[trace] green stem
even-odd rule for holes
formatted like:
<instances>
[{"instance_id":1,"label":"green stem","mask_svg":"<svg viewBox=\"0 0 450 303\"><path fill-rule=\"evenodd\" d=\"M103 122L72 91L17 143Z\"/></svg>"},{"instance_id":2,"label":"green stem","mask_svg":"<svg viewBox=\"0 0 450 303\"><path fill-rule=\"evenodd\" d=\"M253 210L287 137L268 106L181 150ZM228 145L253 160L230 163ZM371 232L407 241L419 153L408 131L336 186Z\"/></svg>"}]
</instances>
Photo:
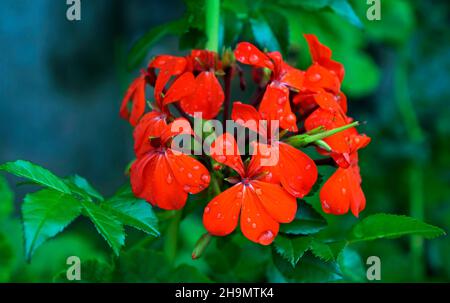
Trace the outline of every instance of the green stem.
<instances>
[{"instance_id":1,"label":"green stem","mask_svg":"<svg viewBox=\"0 0 450 303\"><path fill-rule=\"evenodd\" d=\"M425 137L419 123L419 121L412 102L408 85L408 73L405 62L400 58L397 62L395 77L395 88L396 86L395 96L397 107L406 129L409 141L415 144L419 144L423 143ZM408 175L408 180L410 208L410 215L420 220L424 220L424 208L423 181L422 165L416 161L411 160L407 167ZM422 280L425 274L424 259L424 241L422 236L412 236L410 241L411 253L411 260L413 276L416 281ZM404 58L406 56L400 55Z\"/></svg>"},{"instance_id":2,"label":"green stem","mask_svg":"<svg viewBox=\"0 0 450 303\"><path fill-rule=\"evenodd\" d=\"M218 52L219 44L219 33L220 11L220 0L206 0L206 31L207 38L206 49L211 51Z\"/></svg>"},{"instance_id":3,"label":"green stem","mask_svg":"<svg viewBox=\"0 0 450 303\"><path fill-rule=\"evenodd\" d=\"M286 142L294 146L295 147L301 147L323 139L333 135L340 132L359 125L359 121L355 121L355 122L330 130L320 132L312 135L304 134L293 136L287 139Z\"/></svg>"},{"instance_id":4,"label":"green stem","mask_svg":"<svg viewBox=\"0 0 450 303\"><path fill-rule=\"evenodd\" d=\"M175 260L175 259L177 252L177 248L179 228L182 216L182 210L178 210L175 214L168 226L166 233L166 239L164 243L164 251L166 256L168 260L171 265Z\"/></svg>"}]
</instances>

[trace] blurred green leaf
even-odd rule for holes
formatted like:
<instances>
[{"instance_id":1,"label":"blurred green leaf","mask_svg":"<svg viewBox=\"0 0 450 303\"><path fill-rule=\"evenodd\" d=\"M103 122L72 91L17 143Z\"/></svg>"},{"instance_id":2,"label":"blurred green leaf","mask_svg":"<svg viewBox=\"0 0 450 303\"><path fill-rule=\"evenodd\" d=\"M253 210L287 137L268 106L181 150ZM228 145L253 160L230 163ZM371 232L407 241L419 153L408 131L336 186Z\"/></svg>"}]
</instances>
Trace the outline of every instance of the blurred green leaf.
<instances>
[{"instance_id":1,"label":"blurred green leaf","mask_svg":"<svg viewBox=\"0 0 450 303\"><path fill-rule=\"evenodd\" d=\"M22 211L25 240L25 255L28 260L39 246L48 239L54 236L60 232L76 218L80 213L81 207L78 201L69 195L54 191L45 189L25 196Z\"/></svg>"},{"instance_id":2,"label":"blurred green leaf","mask_svg":"<svg viewBox=\"0 0 450 303\"><path fill-rule=\"evenodd\" d=\"M78 175L74 175L67 178L66 181L73 191L77 191L77 188L82 191L83 191L82 196L85 196L84 193L91 197L98 199L99 201L103 201L104 199L102 195L84 178Z\"/></svg>"},{"instance_id":3,"label":"blurred green leaf","mask_svg":"<svg viewBox=\"0 0 450 303\"><path fill-rule=\"evenodd\" d=\"M116 217L106 210L95 204L91 202L87 201L81 201L81 205L83 206L83 214L91 220L95 226L97 230L103 237L109 245L113 250L116 255L119 255L120 248L124 245L125 235L123 225L118 221Z\"/></svg>"},{"instance_id":4,"label":"blurred green leaf","mask_svg":"<svg viewBox=\"0 0 450 303\"><path fill-rule=\"evenodd\" d=\"M291 223L287 224L282 224L280 227L280 232L283 233L297 235L301 234L306 235L316 233L318 232L327 226L326 220L316 211L308 204L303 201L300 201L295 219Z\"/></svg>"},{"instance_id":5,"label":"blurred green leaf","mask_svg":"<svg viewBox=\"0 0 450 303\"><path fill-rule=\"evenodd\" d=\"M14 252L12 247L5 235L2 233L0 233L0 283L8 282L10 278L11 273L11 269L10 268L13 262L14 256Z\"/></svg>"},{"instance_id":6,"label":"blurred green leaf","mask_svg":"<svg viewBox=\"0 0 450 303\"><path fill-rule=\"evenodd\" d=\"M294 268L300 259L308 249L310 244L311 239L308 237L290 237L282 235L278 235L275 240L273 245L276 252L282 256L285 259L290 262L290 263Z\"/></svg>"},{"instance_id":7,"label":"blurred green leaf","mask_svg":"<svg viewBox=\"0 0 450 303\"><path fill-rule=\"evenodd\" d=\"M360 282L365 281L366 277L366 270L362 260L360 256L356 251L347 247L342 250L337 259L340 269L344 277L347 281L354 282Z\"/></svg>"},{"instance_id":8,"label":"blurred green leaf","mask_svg":"<svg viewBox=\"0 0 450 303\"><path fill-rule=\"evenodd\" d=\"M373 240L383 238L391 238L389 239L400 237L406 235L419 235L429 239L444 235L445 233L442 229L425 223L414 218L405 216L388 214L375 214L363 219L354 226L348 238L351 243L356 242Z\"/></svg>"},{"instance_id":9,"label":"blurred green leaf","mask_svg":"<svg viewBox=\"0 0 450 303\"><path fill-rule=\"evenodd\" d=\"M363 25L360 19L356 14L349 2L346 0L331 0L329 5L331 9L339 15L343 17L350 23L358 27L362 28L364 26Z\"/></svg>"},{"instance_id":10,"label":"blurred green leaf","mask_svg":"<svg viewBox=\"0 0 450 303\"><path fill-rule=\"evenodd\" d=\"M115 195L101 204L101 207L106 209L114 215L119 220L124 224L133 227L153 236L159 236L158 225L158 221L151 205L144 200L136 198L132 192L130 187L128 185L125 190L121 190Z\"/></svg>"},{"instance_id":11,"label":"blurred green leaf","mask_svg":"<svg viewBox=\"0 0 450 303\"><path fill-rule=\"evenodd\" d=\"M283 54L287 54L288 49L290 41L290 33L289 24L285 16L281 14L274 10L267 9L262 12L265 18L278 42L280 49L279 49Z\"/></svg>"},{"instance_id":12,"label":"blurred green leaf","mask_svg":"<svg viewBox=\"0 0 450 303\"><path fill-rule=\"evenodd\" d=\"M0 176L0 220L3 218L9 217L12 213L14 208L14 194L10 188L6 179L1 175Z\"/></svg>"},{"instance_id":13,"label":"blurred green leaf","mask_svg":"<svg viewBox=\"0 0 450 303\"><path fill-rule=\"evenodd\" d=\"M280 44L275 34L268 23L266 19L262 14L258 16L250 19L250 25L256 43L261 49L265 48L270 51L280 51L281 49Z\"/></svg>"},{"instance_id":14,"label":"blurred green leaf","mask_svg":"<svg viewBox=\"0 0 450 303\"><path fill-rule=\"evenodd\" d=\"M170 275L169 282L174 283L179 283L180 281L184 283L209 283L214 282L202 273L195 267L190 265L182 264L181 263Z\"/></svg>"},{"instance_id":15,"label":"blurred green leaf","mask_svg":"<svg viewBox=\"0 0 450 303\"><path fill-rule=\"evenodd\" d=\"M127 65L130 70L134 69L141 64L146 57L151 47L165 36L173 34L174 35L179 35L183 33L186 29L186 19L181 19L175 21L160 25L153 28L149 31L134 44L129 53L127 61Z\"/></svg>"},{"instance_id":16,"label":"blurred green leaf","mask_svg":"<svg viewBox=\"0 0 450 303\"><path fill-rule=\"evenodd\" d=\"M67 185L65 184L63 180L56 176L48 170L30 162L22 160L18 160L14 162L10 162L0 165L0 170L8 172L17 176L26 178L33 182L50 188L55 190L66 194L70 194L71 192Z\"/></svg>"},{"instance_id":17,"label":"blurred green leaf","mask_svg":"<svg viewBox=\"0 0 450 303\"><path fill-rule=\"evenodd\" d=\"M167 281L169 273L171 272L171 268L166 257L163 253L153 250L138 248L123 253L119 259L116 266L115 279L120 282L125 282L129 283L138 282L162 282Z\"/></svg>"},{"instance_id":18,"label":"blurred green leaf","mask_svg":"<svg viewBox=\"0 0 450 303\"><path fill-rule=\"evenodd\" d=\"M53 278L53 282L60 283L104 283L111 282L112 278L113 268L112 266L104 262L97 260L87 260L81 262L81 281L67 281L67 274L66 269L62 271Z\"/></svg>"},{"instance_id":19,"label":"blurred green leaf","mask_svg":"<svg viewBox=\"0 0 450 303\"><path fill-rule=\"evenodd\" d=\"M219 37L220 44L219 48L226 47L230 47L234 45L237 41L241 33L243 26L243 21L238 18L235 13L226 9L221 10L220 31L220 39Z\"/></svg>"}]
</instances>

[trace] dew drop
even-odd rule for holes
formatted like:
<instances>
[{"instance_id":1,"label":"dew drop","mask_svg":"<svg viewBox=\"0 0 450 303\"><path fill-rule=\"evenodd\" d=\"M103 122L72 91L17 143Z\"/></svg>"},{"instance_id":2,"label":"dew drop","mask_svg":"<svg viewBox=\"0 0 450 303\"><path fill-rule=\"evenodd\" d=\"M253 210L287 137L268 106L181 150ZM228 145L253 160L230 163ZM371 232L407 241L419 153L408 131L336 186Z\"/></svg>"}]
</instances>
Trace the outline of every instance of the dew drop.
<instances>
[{"instance_id":1,"label":"dew drop","mask_svg":"<svg viewBox=\"0 0 450 303\"><path fill-rule=\"evenodd\" d=\"M259 57L255 54L252 54L249 58L249 62L252 64L254 64L258 62L259 61Z\"/></svg>"},{"instance_id":2,"label":"dew drop","mask_svg":"<svg viewBox=\"0 0 450 303\"><path fill-rule=\"evenodd\" d=\"M311 164L307 164L305 167L306 171L307 170L311 169L312 165Z\"/></svg>"},{"instance_id":3,"label":"dew drop","mask_svg":"<svg viewBox=\"0 0 450 303\"><path fill-rule=\"evenodd\" d=\"M206 207L204 211L204 213L208 214L210 212L210 208L208 207Z\"/></svg>"},{"instance_id":4,"label":"dew drop","mask_svg":"<svg viewBox=\"0 0 450 303\"><path fill-rule=\"evenodd\" d=\"M256 229L257 226L256 223L253 223L252 226L253 229Z\"/></svg>"},{"instance_id":5,"label":"dew drop","mask_svg":"<svg viewBox=\"0 0 450 303\"><path fill-rule=\"evenodd\" d=\"M321 76L319 73L316 73L311 75L307 78L312 82L316 82L320 81L322 77Z\"/></svg>"},{"instance_id":6,"label":"dew drop","mask_svg":"<svg viewBox=\"0 0 450 303\"><path fill-rule=\"evenodd\" d=\"M173 178L171 174L168 174L166 180L166 181L168 184L172 184L173 180Z\"/></svg>"},{"instance_id":7,"label":"dew drop","mask_svg":"<svg viewBox=\"0 0 450 303\"><path fill-rule=\"evenodd\" d=\"M201 176L201 180L206 183L208 183L210 180L210 176L206 174L204 174Z\"/></svg>"},{"instance_id":8,"label":"dew drop","mask_svg":"<svg viewBox=\"0 0 450 303\"><path fill-rule=\"evenodd\" d=\"M284 97L279 98L277 102L279 105L282 105L286 103L286 96L282 96Z\"/></svg>"},{"instance_id":9,"label":"dew drop","mask_svg":"<svg viewBox=\"0 0 450 303\"><path fill-rule=\"evenodd\" d=\"M180 167L179 170L179 172L182 172L186 169L184 167Z\"/></svg>"},{"instance_id":10,"label":"dew drop","mask_svg":"<svg viewBox=\"0 0 450 303\"><path fill-rule=\"evenodd\" d=\"M345 188L342 188L341 190L343 195L344 194L345 195L347 191L347 189Z\"/></svg>"},{"instance_id":11,"label":"dew drop","mask_svg":"<svg viewBox=\"0 0 450 303\"><path fill-rule=\"evenodd\" d=\"M249 217L247 217L247 222L250 223L251 223L251 218Z\"/></svg>"},{"instance_id":12,"label":"dew drop","mask_svg":"<svg viewBox=\"0 0 450 303\"><path fill-rule=\"evenodd\" d=\"M217 219L222 219L223 217L224 216L220 213L217 214Z\"/></svg>"},{"instance_id":13,"label":"dew drop","mask_svg":"<svg viewBox=\"0 0 450 303\"><path fill-rule=\"evenodd\" d=\"M262 195L262 190L259 188L258 187L255 191L257 195Z\"/></svg>"},{"instance_id":14,"label":"dew drop","mask_svg":"<svg viewBox=\"0 0 450 303\"><path fill-rule=\"evenodd\" d=\"M192 168L195 170L199 170L200 168L200 166L198 165L196 165Z\"/></svg>"},{"instance_id":15,"label":"dew drop","mask_svg":"<svg viewBox=\"0 0 450 303\"><path fill-rule=\"evenodd\" d=\"M326 200L323 200L322 203L323 207L325 210L329 210L330 208L330 206Z\"/></svg>"},{"instance_id":16,"label":"dew drop","mask_svg":"<svg viewBox=\"0 0 450 303\"><path fill-rule=\"evenodd\" d=\"M192 173L188 173L187 176L190 180L193 176Z\"/></svg>"},{"instance_id":17,"label":"dew drop","mask_svg":"<svg viewBox=\"0 0 450 303\"><path fill-rule=\"evenodd\" d=\"M258 242L263 245L267 245L271 243L273 241L274 235L272 231L268 230L259 235Z\"/></svg>"},{"instance_id":18,"label":"dew drop","mask_svg":"<svg viewBox=\"0 0 450 303\"><path fill-rule=\"evenodd\" d=\"M183 189L185 192L189 192L191 189L192 188L188 185L185 185L183 188Z\"/></svg>"},{"instance_id":19,"label":"dew drop","mask_svg":"<svg viewBox=\"0 0 450 303\"><path fill-rule=\"evenodd\" d=\"M295 115L291 113L292 114L289 114L286 118L287 122L292 123L296 121L296 117Z\"/></svg>"}]
</instances>

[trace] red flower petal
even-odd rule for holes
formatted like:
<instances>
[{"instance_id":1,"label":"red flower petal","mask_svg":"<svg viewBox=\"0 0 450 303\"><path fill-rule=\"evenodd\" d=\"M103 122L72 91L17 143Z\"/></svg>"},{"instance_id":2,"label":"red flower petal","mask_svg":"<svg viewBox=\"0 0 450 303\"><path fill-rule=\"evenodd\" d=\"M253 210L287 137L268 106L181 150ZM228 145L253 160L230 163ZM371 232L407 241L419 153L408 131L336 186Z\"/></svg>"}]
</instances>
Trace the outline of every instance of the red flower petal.
<instances>
[{"instance_id":1,"label":"red flower petal","mask_svg":"<svg viewBox=\"0 0 450 303\"><path fill-rule=\"evenodd\" d=\"M333 113L341 115L342 117L346 117L344 111L336 100L336 99L333 95L322 90L313 96L316 102L319 106L320 107Z\"/></svg>"},{"instance_id":2,"label":"red flower petal","mask_svg":"<svg viewBox=\"0 0 450 303\"><path fill-rule=\"evenodd\" d=\"M168 162L171 169L172 173L176 180L182 187L184 191L192 194L196 194L204 189L209 186L210 180L210 175L208 171L201 162L187 155L183 154L175 154L169 149L166 153ZM164 175L161 176L164 178Z\"/></svg>"},{"instance_id":3,"label":"red flower petal","mask_svg":"<svg viewBox=\"0 0 450 303\"><path fill-rule=\"evenodd\" d=\"M289 90L287 87L273 83L267 87L260 105L259 110L261 117L269 121L274 120L279 120L280 128L289 130L294 131L298 130L296 123L296 116L292 113L291 108L289 102Z\"/></svg>"},{"instance_id":4,"label":"red flower petal","mask_svg":"<svg viewBox=\"0 0 450 303\"><path fill-rule=\"evenodd\" d=\"M195 89L195 79L192 73L186 72L177 78L168 90L163 99L164 105L178 101L185 97L186 97L194 93Z\"/></svg>"},{"instance_id":5,"label":"red flower petal","mask_svg":"<svg viewBox=\"0 0 450 303\"><path fill-rule=\"evenodd\" d=\"M279 231L279 223L269 215L261 203L256 192L249 187L251 186L244 186L242 208L240 222L241 230L245 237L254 242L264 245L268 245L272 243Z\"/></svg>"},{"instance_id":6,"label":"red flower petal","mask_svg":"<svg viewBox=\"0 0 450 303\"><path fill-rule=\"evenodd\" d=\"M239 213L243 203L243 193L244 187L241 182L226 190L214 198L207 206L204 211L203 218L203 224L210 234L218 236L224 236L233 232L237 225Z\"/></svg>"},{"instance_id":7,"label":"red flower petal","mask_svg":"<svg viewBox=\"0 0 450 303\"><path fill-rule=\"evenodd\" d=\"M120 110L120 116L124 119L129 119L129 121L132 126L136 126L138 122L140 117L144 114L145 110L145 86L146 84L145 75L141 75L141 76L134 80L129 87L123 100ZM128 104L131 100L132 105L131 114L128 108Z\"/></svg>"},{"instance_id":8,"label":"red flower petal","mask_svg":"<svg viewBox=\"0 0 450 303\"><path fill-rule=\"evenodd\" d=\"M135 128L133 133L134 141L134 148L136 156L139 157L152 149L149 140L150 137L160 137L163 132L167 126L166 119L165 121L166 115L158 111L153 111L144 115Z\"/></svg>"},{"instance_id":9,"label":"red flower petal","mask_svg":"<svg viewBox=\"0 0 450 303\"><path fill-rule=\"evenodd\" d=\"M337 94L340 92L340 82L338 77L333 73L332 73L327 69L323 67L317 63L312 64L306 71L304 81L304 89L310 91L317 92L324 89L331 91Z\"/></svg>"},{"instance_id":10,"label":"red flower petal","mask_svg":"<svg viewBox=\"0 0 450 303\"><path fill-rule=\"evenodd\" d=\"M239 102L234 102L233 105L231 116L233 120L241 125L250 129L255 132L258 132L259 126L259 121L262 119L259 113L253 106ZM263 133L267 133L264 130Z\"/></svg>"},{"instance_id":11,"label":"red flower petal","mask_svg":"<svg viewBox=\"0 0 450 303\"><path fill-rule=\"evenodd\" d=\"M144 199L154 205L167 210L175 210L184 207L187 199L187 193L174 179L173 173L169 165L165 154L155 153L143 157L134 162L130 171L130 178L133 191L136 196Z\"/></svg>"},{"instance_id":12,"label":"red flower petal","mask_svg":"<svg viewBox=\"0 0 450 303\"><path fill-rule=\"evenodd\" d=\"M292 195L296 197L301 198L308 194L317 180L318 173L317 168L313 160L303 152L285 143L279 142L279 163L277 166L279 178L284 188Z\"/></svg>"},{"instance_id":13,"label":"red flower petal","mask_svg":"<svg viewBox=\"0 0 450 303\"><path fill-rule=\"evenodd\" d=\"M251 184L254 190L257 195L259 200L268 214L274 219L278 222L283 223L287 223L291 222L294 218L297 210L297 205L296 198L283 189L280 185L265 182L257 181L252 181Z\"/></svg>"},{"instance_id":14,"label":"red flower petal","mask_svg":"<svg viewBox=\"0 0 450 303\"><path fill-rule=\"evenodd\" d=\"M245 172L244 167L238 148L237 144L234 138L231 134L226 133L217 138L211 145L210 153L212 158L218 162L230 167L240 174L240 176L244 176Z\"/></svg>"},{"instance_id":15,"label":"red flower petal","mask_svg":"<svg viewBox=\"0 0 450 303\"><path fill-rule=\"evenodd\" d=\"M260 51L257 47L250 43L246 42L240 42L237 46L234 52L237 61L241 62L241 63L259 67L269 68L270 70L274 70L274 64L267 55Z\"/></svg>"},{"instance_id":16,"label":"red flower petal","mask_svg":"<svg viewBox=\"0 0 450 303\"><path fill-rule=\"evenodd\" d=\"M318 63L324 67L334 72L342 83L343 77L344 79L345 72L344 68L342 64L331 59L332 55L331 50L326 46L320 43L316 36L311 34L304 34L305 37L308 43L310 51L313 61Z\"/></svg>"},{"instance_id":17,"label":"red flower petal","mask_svg":"<svg viewBox=\"0 0 450 303\"><path fill-rule=\"evenodd\" d=\"M366 202L364 194L360 186L360 179L359 174L356 175L355 170L351 168L346 169L342 168L338 168L336 172L326 181L320 192L320 198L324 212L339 215L347 213L350 208L353 213L357 218L359 214L365 207Z\"/></svg>"},{"instance_id":18,"label":"red flower petal","mask_svg":"<svg viewBox=\"0 0 450 303\"><path fill-rule=\"evenodd\" d=\"M189 115L193 116L195 112L202 112L202 119L211 119L217 116L224 101L224 93L222 88L214 73L215 72L203 72L198 75L195 81L195 92L182 99L180 103L182 109Z\"/></svg>"}]
</instances>

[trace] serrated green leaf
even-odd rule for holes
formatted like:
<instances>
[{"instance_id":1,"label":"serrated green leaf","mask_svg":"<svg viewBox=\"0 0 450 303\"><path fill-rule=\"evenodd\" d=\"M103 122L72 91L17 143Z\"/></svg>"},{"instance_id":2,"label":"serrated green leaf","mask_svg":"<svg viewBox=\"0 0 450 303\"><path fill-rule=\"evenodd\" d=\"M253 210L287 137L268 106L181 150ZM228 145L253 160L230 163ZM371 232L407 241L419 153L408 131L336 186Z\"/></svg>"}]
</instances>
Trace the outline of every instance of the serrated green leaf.
<instances>
[{"instance_id":1,"label":"serrated green leaf","mask_svg":"<svg viewBox=\"0 0 450 303\"><path fill-rule=\"evenodd\" d=\"M364 219L357 223L352 229L348 238L349 242L353 242L366 241L384 238L395 238L407 235L419 235L428 238L433 238L444 235L445 233L442 229L428 224L414 218L405 216L388 214L375 214Z\"/></svg>"},{"instance_id":2,"label":"serrated green leaf","mask_svg":"<svg viewBox=\"0 0 450 303\"><path fill-rule=\"evenodd\" d=\"M101 201L105 200L104 199L102 195L84 178L78 175L73 175L75 176L71 176L66 179L66 184L70 187L72 191L75 191L83 196L87 195L91 197L95 198ZM83 191L81 192L81 194L79 190Z\"/></svg>"},{"instance_id":3,"label":"serrated green leaf","mask_svg":"<svg viewBox=\"0 0 450 303\"><path fill-rule=\"evenodd\" d=\"M14 208L14 194L10 188L5 178L1 175L0 176L0 219L3 218L9 217L12 213Z\"/></svg>"},{"instance_id":4,"label":"serrated green leaf","mask_svg":"<svg viewBox=\"0 0 450 303\"><path fill-rule=\"evenodd\" d=\"M91 202L87 201L81 201L83 208L83 214L90 219L95 226L97 230L102 236L113 250L116 255L119 255L120 248L124 245L125 236L124 229L122 223L119 222L115 216L106 210L95 204Z\"/></svg>"},{"instance_id":5,"label":"serrated green leaf","mask_svg":"<svg viewBox=\"0 0 450 303\"><path fill-rule=\"evenodd\" d=\"M307 237L290 237L282 235L278 235L274 242L274 247L275 251L288 261L294 268L298 262L303 255L309 247L311 238Z\"/></svg>"},{"instance_id":6,"label":"serrated green leaf","mask_svg":"<svg viewBox=\"0 0 450 303\"><path fill-rule=\"evenodd\" d=\"M342 276L336 263L334 262L325 262L306 253L294 269L289 262L276 253L273 253L273 260L276 267L285 278L290 282L304 282L308 283L331 282L342 280Z\"/></svg>"},{"instance_id":7,"label":"serrated green leaf","mask_svg":"<svg viewBox=\"0 0 450 303\"><path fill-rule=\"evenodd\" d=\"M8 172L17 176L26 178L33 182L50 188L55 190L66 194L70 194L71 192L67 185L64 182L64 181L46 169L39 166L28 161L20 160L12 162L8 162L0 166L0 170Z\"/></svg>"},{"instance_id":8,"label":"serrated green leaf","mask_svg":"<svg viewBox=\"0 0 450 303\"><path fill-rule=\"evenodd\" d=\"M313 234L318 232L327 226L326 220L316 211L308 204L303 201L301 201L298 205L297 213L295 219L291 223L287 224L282 224L280 227L280 232L283 233L297 235L303 234L304 235Z\"/></svg>"},{"instance_id":9,"label":"serrated green leaf","mask_svg":"<svg viewBox=\"0 0 450 303\"><path fill-rule=\"evenodd\" d=\"M126 188L120 191L114 196L101 204L101 207L105 208L113 214L119 220L124 224L135 228L154 236L159 236L158 225L158 221L156 215L154 214L152 206L144 200L136 198L131 191L130 187L128 185Z\"/></svg>"},{"instance_id":10,"label":"serrated green leaf","mask_svg":"<svg viewBox=\"0 0 450 303\"><path fill-rule=\"evenodd\" d=\"M60 232L71 223L74 219L80 215L81 207L77 200L69 195L54 191L45 189L25 196L22 208L22 214L24 227L25 243L25 250L26 258L29 259L38 247L48 239L54 236Z\"/></svg>"},{"instance_id":11,"label":"serrated green leaf","mask_svg":"<svg viewBox=\"0 0 450 303\"><path fill-rule=\"evenodd\" d=\"M128 56L127 63L128 69L133 69L140 65L147 55L151 47L160 40L167 35L179 35L183 33L186 29L186 19L181 19L175 21L160 25L153 28L149 31L134 44Z\"/></svg>"},{"instance_id":12,"label":"serrated green leaf","mask_svg":"<svg viewBox=\"0 0 450 303\"><path fill-rule=\"evenodd\" d=\"M325 261L328 261L336 259L332 250L329 245L325 243L315 239L311 239L310 246L311 252L317 257Z\"/></svg>"}]
</instances>

